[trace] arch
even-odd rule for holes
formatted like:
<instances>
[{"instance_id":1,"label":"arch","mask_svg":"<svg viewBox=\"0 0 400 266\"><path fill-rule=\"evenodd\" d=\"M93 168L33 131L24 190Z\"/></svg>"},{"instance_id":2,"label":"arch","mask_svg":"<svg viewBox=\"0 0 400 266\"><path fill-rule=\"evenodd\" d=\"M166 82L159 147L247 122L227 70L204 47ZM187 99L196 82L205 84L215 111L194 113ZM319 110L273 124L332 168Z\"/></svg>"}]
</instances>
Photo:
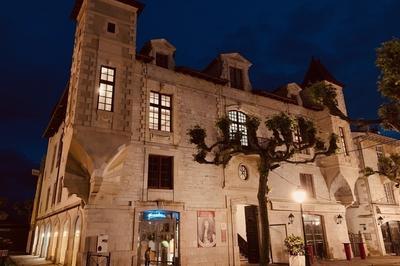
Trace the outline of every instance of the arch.
<instances>
[{"instance_id":1,"label":"arch","mask_svg":"<svg viewBox=\"0 0 400 266\"><path fill-rule=\"evenodd\" d=\"M45 227L44 235L43 240L43 246L41 252L40 257L47 258L49 246L50 237L51 233L51 226L49 222Z\"/></svg>"},{"instance_id":2,"label":"arch","mask_svg":"<svg viewBox=\"0 0 400 266\"><path fill-rule=\"evenodd\" d=\"M81 216L78 216L75 222L74 231L73 245L72 252L72 266L76 266L79 248L80 248L81 232Z\"/></svg>"},{"instance_id":3,"label":"arch","mask_svg":"<svg viewBox=\"0 0 400 266\"><path fill-rule=\"evenodd\" d=\"M36 252L38 241L39 229L38 225L36 225L34 235L34 237L32 249L32 253L33 255L37 253Z\"/></svg>"},{"instance_id":4,"label":"arch","mask_svg":"<svg viewBox=\"0 0 400 266\"><path fill-rule=\"evenodd\" d=\"M69 229L69 225L70 223L68 217L64 222L63 226L62 227L60 243L60 252L59 263L62 265L64 265L66 261L67 250L68 246Z\"/></svg>"},{"instance_id":5,"label":"arch","mask_svg":"<svg viewBox=\"0 0 400 266\"><path fill-rule=\"evenodd\" d=\"M44 238L44 225L43 223L40 227L39 232L37 248L35 254L36 255L40 256L42 251L42 247Z\"/></svg>"},{"instance_id":6,"label":"arch","mask_svg":"<svg viewBox=\"0 0 400 266\"><path fill-rule=\"evenodd\" d=\"M53 227L53 230L51 238L52 238L51 245L50 253L50 257L52 260L56 260L56 256L57 252L60 229L60 223L58 219L58 217Z\"/></svg>"},{"instance_id":7,"label":"arch","mask_svg":"<svg viewBox=\"0 0 400 266\"><path fill-rule=\"evenodd\" d=\"M115 155L112 156L111 159L106 162L106 165L103 171L102 177L112 173L120 168L122 165L124 161L127 156L128 151L128 147L124 144L118 148L118 150Z\"/></svg>"},{"instance_id":8,"label":"arch","mask_svg":"<svg viewBox=\"0 0 400 266\"><path fill-rule=\"evenodd\" d=\"M330 194L331 198L333 198L337 201L344 205L349 205L353 203L354 199L353 190L345 178L340 174L334 178L334 179L330 186Z\"/></svg>"}]
</instances>

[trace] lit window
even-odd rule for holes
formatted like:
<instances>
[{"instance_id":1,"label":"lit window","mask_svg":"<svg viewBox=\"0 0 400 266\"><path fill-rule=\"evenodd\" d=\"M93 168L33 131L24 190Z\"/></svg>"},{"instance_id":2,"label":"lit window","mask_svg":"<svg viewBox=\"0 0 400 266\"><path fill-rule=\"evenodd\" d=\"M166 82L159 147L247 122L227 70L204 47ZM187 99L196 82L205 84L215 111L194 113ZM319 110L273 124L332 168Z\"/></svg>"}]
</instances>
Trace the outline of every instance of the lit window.
<instances>
[{"instance_id":1,"label":"lit window","mask_svg":"<svg viewBox=\"0 0 400 266\"><path fill-rule=\"evenodd\" d=\"M99 90L98 105L98 109L101 110L108 111L112 111L113 107L113 98L115 83L115 69L113 68L106 67L102 66L101 68L100 85Z\"/></svg>"},{"instance_id":2,"label":"lit window","mask_svg":"<svg viewBox=\"0 0 400 266\"><path fill-rule=\"evenodd\" d=\"M230 75L230 84L232 88L243 89L244 86L243 81L243 71L240 69L233 67L229 67Z\"/></svg>"},{"instance_id":3,"label":"lit window","mask_svg":"<svg viewBox=\"0 0 400 266\"><path fill-rule=\"evenodd\" d=\"M315 192L313 178L314 177L310 174L302 174L301 172L300 177L300 183L302 188L306 191L308 196L314 198L316 197Z\"/></svg>"},{"instance_id":4,"label":"lit window","mask_svg":"<svg viewBox=\"0 0 400 266\"><path fill-rule=\"evenodd\" d=\"M346 142L344 133L344 129L341 127L339 127L339 135L341 147L342 152L346 155L349 155Z\"/></svg>"},{"instance_id":5,"label":"lit window","mask_svg":"<svg viewBox=\"0 0 400 266\"><path fill-rule=\"evenodd\" d=\"M242 137L241 139L241 143L243 146L247 146L248 144L247 132L246 121L246 116L244 113L237 111L230 111L228 114L229 119L231 122L229 131L231 140L232 139L234 139L236 131L237 132L241 132Z\"/></svg>"},{"instance_id":6,"label":"lit window","mask_svg":"<svg viewBox=\"0 0 400 266\"><path fill-rule=\"evenodd\" d=\"M150 92L150 99L149 122L149 128L155 130L165 131L170 132L171 130L171 96L162 94L155 92Z\"/></svg>"},{"instance_id":7,"label":"lit window","mask_svg":"<svg viewBox=\"0 0 400 266\"><path fill-rule=\"evenodd\" d=\"M148 188L159 189L173 189L173 157L167 156L149 155L148 170Z\"/></svg>"}]
</instances>

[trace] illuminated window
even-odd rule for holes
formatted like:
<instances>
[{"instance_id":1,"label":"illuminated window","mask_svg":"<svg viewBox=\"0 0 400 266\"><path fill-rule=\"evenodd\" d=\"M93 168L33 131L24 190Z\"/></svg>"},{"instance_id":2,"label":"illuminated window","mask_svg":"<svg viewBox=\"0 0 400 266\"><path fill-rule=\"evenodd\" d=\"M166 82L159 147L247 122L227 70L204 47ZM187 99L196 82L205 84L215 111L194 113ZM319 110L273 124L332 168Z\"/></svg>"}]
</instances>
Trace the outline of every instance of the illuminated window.
<instances>
[{"instance_id":1,"label":"illuminated window","mask_svg":"<svg viewBox=\"0 0 400 266\"><path fill-rule=\"evenodd\" d=\"M299 128L296 126L293 131L293 142L298 145L300 145L302 141L302 136L301 136ZM300 152L300 153L308 155L310 155L310 149L308 148L304 149L303 148Z\"/></svg>"},{"instance_id":2,"label":"illuminated window","mask_svg":"<svg viewBox=\"0 0 400 266\"><path fill-rule=\"evenodd\" d=\"M109 111L113 111L113 99L115 83L115 69L113 68L101 66L100 84L99 89L98 105L98 109L100 110Z\"/></svg>"},{"instance_id":3,"label":"illuminated window","mask_svg":"<svg viewBox=\"0 0 400 266\"><path fill-rule=\"evenodd\" d=\"M173 189L173 157L167 156L149 155L148 170L148 188L159 189Z\"/></svg>"},{"instance_id":4,"label":"illuminated window","mask_svg":"<svg viewBox=\"0 0 400 266\"><path fill-rule=\"evenodd\" d=\"M232 139L234 139L236 132L241 132L242 137L241 138L241 143L243 146L247 146L248 144L247 130L246 123L246 116L243 112L235 111L230 111L228 114L228 118L229 118L231 122L229 131L231 140Z\"/></svg>"},{"instance_id":5,"label":"illuminated window","mask_svg":"<svg viewBox=\"0 0 400 266\"><path fill-rule=\"evenodd\" d=\"M243 79L243 71L240 69L233 67L229 67L230 79L230 84L232 88L242 89L244 88Z\"/></svg>"},{"instance_id":6,"label":"illuminated window","mask_svg":"<svg viewBox=\"0 0 400 266\"><path fill-rule=\"evenodd\" d=\"M341 127L339 127L339 135L341 147L342 152L346 155L349 155L346 142L344 133L344 129Z\"/></svg>"},{"instance_id":7,"label":"illuminated window","mask_svg":"<svg viewBox=\"0 0 400 266\"><path fill-rule=\"evenodd\" d=\"M171 96L162 94L155 92L150 92L150 99L149 122L149 128L155 130L165 131L170 132L171 130Z\"/></svg>"},{"instance_id":8,"label":"illuminated window","mask_svg":"<svg viewBox=\"0 0 400 266\"><path fill-rule=\"evenodd\" d=\"M301 172L300 177L300 183L302 188L306 191L308 196L311 198L315 198L315 191L314 187L313 176L310 174L302 174Z\"/></svg>"}]
</instances>

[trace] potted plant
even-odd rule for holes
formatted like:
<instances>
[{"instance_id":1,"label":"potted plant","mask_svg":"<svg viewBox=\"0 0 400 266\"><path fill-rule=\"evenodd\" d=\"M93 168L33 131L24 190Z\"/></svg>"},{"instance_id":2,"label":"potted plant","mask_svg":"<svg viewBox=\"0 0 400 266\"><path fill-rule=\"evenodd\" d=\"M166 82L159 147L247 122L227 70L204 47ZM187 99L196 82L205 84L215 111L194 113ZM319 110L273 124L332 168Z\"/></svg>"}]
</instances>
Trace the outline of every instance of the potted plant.
<instances>
[{"instance_id":1,"label":"potted plant","mask_svg":"<svg viewBox=\"0 0 400 266\"><path fill-rule=\"evenodd\" d=\"M289 265L292 266L305 266L305 257L304 242L302 238L298 236L291 234L285 238L284 243L286 248L289 253Z\"/></svg>"}]
</instances>

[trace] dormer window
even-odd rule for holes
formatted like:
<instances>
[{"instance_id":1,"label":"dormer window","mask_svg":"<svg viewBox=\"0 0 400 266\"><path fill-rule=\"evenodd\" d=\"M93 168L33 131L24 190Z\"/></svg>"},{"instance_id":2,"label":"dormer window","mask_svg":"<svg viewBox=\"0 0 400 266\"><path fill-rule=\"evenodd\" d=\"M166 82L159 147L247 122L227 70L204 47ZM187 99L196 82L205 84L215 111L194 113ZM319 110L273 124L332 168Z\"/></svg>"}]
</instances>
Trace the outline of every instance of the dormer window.
<instances>
[{"instance_id":1,"label":"dormer window","mask_svg":"<svg viewBox=\"0 0 400 266\"><path fill-rule=\"evenodd\" d=\"M167 68L167 69L169 68L169 64L168 55L160 53L156 53L156 65L160 67Z\"/></svg>"},{"instance_id":2,"label":"dormer window","mask_svg":"<svg viewBox=\"0 0 400 266\"><path fill-rule=\"evenodd\" d=\"M243 76L243 70L238 68L233 67L229 67L230 79L230 84L232 88L241 89L243 90L244 89Z\"/></svg>"}]
</instances>

